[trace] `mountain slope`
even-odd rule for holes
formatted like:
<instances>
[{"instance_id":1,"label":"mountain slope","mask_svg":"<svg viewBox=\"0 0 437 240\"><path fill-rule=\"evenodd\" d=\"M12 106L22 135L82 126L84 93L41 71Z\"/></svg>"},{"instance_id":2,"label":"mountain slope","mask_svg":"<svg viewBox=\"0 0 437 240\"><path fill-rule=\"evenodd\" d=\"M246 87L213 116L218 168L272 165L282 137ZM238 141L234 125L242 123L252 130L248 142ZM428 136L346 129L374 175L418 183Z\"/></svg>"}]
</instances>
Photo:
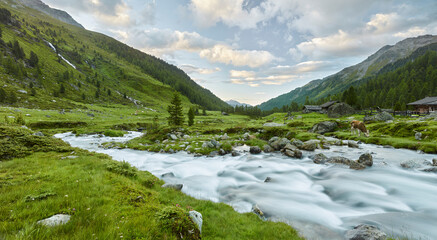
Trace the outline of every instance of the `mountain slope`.
<instances>
[{"instance_id":1,"label":"mountain slope","mask_svg":"<svg viewBox=\"0 0 437 240\"><path fill-rule=\"evenodd\" d=\"M67 12L60 10L51 8L40 0L19 0L21 3L29 7L44 13L54 18L69 24L79 27L83 28L83 26L73 19Z\"/></svg>"},{"instance_id":2,"label":"mountain slope","mask_svg":"<svg viewBox=\"0 0 437 240\"><path fill-rule=\"evenodd\" d=\"M48 16L41 12L23 5L11 0L0 2L0 8L4 9L5 16L4 21L0 23L2 34L0 45L0 87L7 93L16 97L6 96L17 100L11 101L4 101L4 103L13 104L18 101L16 105L32 107L57 108L70 106L74 102L109 104L107 103L130 104L163 111L169 103L175 91L181 92L184 105L196 104L209 110L222 109L230 107L208 90L198 85L186 74L180 69L157 58L130 47L107 36L70 25ZM31 54L38 60L36 64L31 64Z\"/></svg>"},{"instance_id":3,"label":"mountain slope","mask_svg":"<svg viewBox=\"0 0 437 240\"><path fill-rule=\"evenodd\" d=\"M304 86L296 89L290 92L269 100L259 105L262 110L270 110L276 107L280 108L284 105L288 105L293 101L300 103L304 103L306 96L313 100L317 100L343 91L359 81L375 75L385 66L410 55L417 49L437 42L437 36L427 35L411 38L403 40L392 46L386 45L362 62L356 65L346 68L335 74L322 79L312 81Z\"/></svg>"},{"instance_id":4,"label":"mountain slope","mask_svg":"<svg viewBox=\"0 0 437 240\"><path fill-rule=\"evenodd\" d=\"M239 102L235 100L230 100L226 101L226 103L233 107L238 106L251 106L250 104L242 103Z\"/></svg>"}]
</instances>

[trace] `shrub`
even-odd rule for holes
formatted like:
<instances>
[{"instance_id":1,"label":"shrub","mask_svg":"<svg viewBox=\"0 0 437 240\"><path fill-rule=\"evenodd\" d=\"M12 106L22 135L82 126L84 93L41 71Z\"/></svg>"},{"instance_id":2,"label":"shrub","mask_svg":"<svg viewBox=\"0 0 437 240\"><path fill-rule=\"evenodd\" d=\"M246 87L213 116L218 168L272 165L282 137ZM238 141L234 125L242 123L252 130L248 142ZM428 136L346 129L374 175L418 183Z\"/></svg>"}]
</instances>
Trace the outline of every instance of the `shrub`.
<instances>
[{"instance_id":1,"label":"shrub","mask_svg":"<svg viewBox=\"0 0 437 240\"><path fill-rule=\"evenodd\" d=\"M103 134L108 137L120 137L124 136L125 131L124 133L124 131L120 131L108 129L109 130L106 130Z\"/></svg>"},{"instance_id":2,"label":"shrub","mask_svg":"<svg viewBox=\"0 0 437 240\"><path fill-rule=\"evenodd\" d=\"M137 172L138 170L134 167L131 166L128 162L124 161L120 162L116 161L112 161L107 164L106 165L106 169L111 172L125 176L130 177L135 177L137 176Z\"/></svg>"},{"instance_id":3,"label":"shrub","mask_svg":"<svg viewBox=\"0 0 437 240\"><path fill-rule=\"evenodd\" d=\"M167 206L160 211L156 214L156 218L159 224L163 230L168 232L172 234L178 238L189 239L201 239L200 232L197 227L190 218L187 212L180 207L172 206Z\"/></svg>"}]
</instances>

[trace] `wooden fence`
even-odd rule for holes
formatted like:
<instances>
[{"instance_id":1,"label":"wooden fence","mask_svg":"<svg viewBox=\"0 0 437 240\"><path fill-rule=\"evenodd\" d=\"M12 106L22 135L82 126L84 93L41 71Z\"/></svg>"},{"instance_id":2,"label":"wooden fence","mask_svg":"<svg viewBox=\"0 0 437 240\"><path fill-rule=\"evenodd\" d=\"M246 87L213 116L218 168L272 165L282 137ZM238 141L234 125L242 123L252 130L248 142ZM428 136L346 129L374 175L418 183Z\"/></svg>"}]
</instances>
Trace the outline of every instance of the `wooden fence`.
<instances>
[{"instance_id":1,"label":"wooden fence","mask_svg":"<svg viewBox=\"0 0 437 240\"><path fill-rule=\"evenodd\" d=\"M381 112L386 112L394 116L403 116L414 117L425 116L431 113L429 112L422 113L420 112L412 111L408 110L404 111L394 111L391 109L382 109L378 111L378 110L371 109L369 110L361 110L359 113L359 114L367 116L372 116L377 114Z\"/></svg>"}]
</instances>

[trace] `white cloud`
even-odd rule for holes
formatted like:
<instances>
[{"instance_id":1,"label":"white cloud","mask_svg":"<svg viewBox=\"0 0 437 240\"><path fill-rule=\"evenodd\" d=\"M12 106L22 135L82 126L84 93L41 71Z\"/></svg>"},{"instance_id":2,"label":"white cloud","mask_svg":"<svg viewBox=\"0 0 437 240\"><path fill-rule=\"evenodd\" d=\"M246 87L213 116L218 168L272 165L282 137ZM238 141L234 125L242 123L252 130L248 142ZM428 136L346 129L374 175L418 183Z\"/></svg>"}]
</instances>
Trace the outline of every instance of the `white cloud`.
<instances>
[{"instance_id":1,"label":"white cloud","mask_svg":"<svg viewBox=\"0 0 437 240\"><path fill-rule=\"evenodd\" d=\"M230 73L231 78L243 78L247 79L249 78L253 79L255 77L256 73L253 71L243 71L231 70Z\"/></svg>"},{"instance_id":2,"label":"white cloud","mask_svg":"<svg viewBox=\"0 0 437 240\"><path fill-rule=\"evenodd\" d=\"M374 34L379 34L384 33L391 32L397 28L397 23L400 22L400 18L398 14L396 13L392 13L386 14L378 13L380 14L375 14L371 19L366 25L366 30L373 33Z\"/></svg>"},{"instance_id":3,"label":"white cloud","mask_svg":"<svg viewBox=\"0 0 437 240\"><path fill-rule=\"evenodd\" d=\"M404 38L413 37L426 34L427 32L428 31L424 28L418 27L413 27L405 31L396 33L396 34L393 35L397 37Z\"/></svg>"},{"instance_id":4,"label":"white cloud","mask_svg":"<svg viewBox=\"0 0 437 240\"><path fill-rule=\"evenodd\" d=\"M210 69L208 68L200 68L193 65L188 64L184 64L179 66L182 70L188 74L196 73L204 75L206 75L221 71L221 69L217 67L215 68Z\"/></svg>"},{"instance_id":5,"label":"white cloud","mask_svg":"<svg viewBox=\"0 0 437 240\"><path fill-rule=\"evenodd\" d=\"M204 58L212 62L218 62L228 64L235 66L248 66L252 68L259 67L267 64L271 62L276 59L272 54L266 51L246 50L237 50L233 49L229 46L221 44L214 45L214 47L202 50L200 53L200 57Z\"/></svg>"}]
</instances>

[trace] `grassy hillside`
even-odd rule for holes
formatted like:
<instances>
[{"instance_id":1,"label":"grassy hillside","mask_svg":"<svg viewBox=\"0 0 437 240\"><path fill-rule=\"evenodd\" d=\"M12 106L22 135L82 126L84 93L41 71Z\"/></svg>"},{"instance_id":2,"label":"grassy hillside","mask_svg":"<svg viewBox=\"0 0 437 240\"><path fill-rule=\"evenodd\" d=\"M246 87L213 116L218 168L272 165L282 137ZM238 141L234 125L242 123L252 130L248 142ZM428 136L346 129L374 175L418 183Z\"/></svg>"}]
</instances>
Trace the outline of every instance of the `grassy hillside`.
<instances>
[{"instance_id":1,"label":"grassy hillside","mask_svg":"<svg viewBox=\"0 0 437 240\"><path fill-rule=\"evenodd\" d=\"M228 106L209 91L198 85L181 70L159 59L136 50L109 37L61 22L33 9L13 4L12 0L0 3L0 8L4 8L0 24L2 34L0 44L0 86L8 95L9 100L1 102L15 106L50 108L71 108L75 106L71 101L96 104L111 103L140 106L157 110L164 109L163 103L169 103L175 90L179 92L184 96L183 101L184 105L196 104L207 109L220 109Z\"/></svg>"}]
</instances>

